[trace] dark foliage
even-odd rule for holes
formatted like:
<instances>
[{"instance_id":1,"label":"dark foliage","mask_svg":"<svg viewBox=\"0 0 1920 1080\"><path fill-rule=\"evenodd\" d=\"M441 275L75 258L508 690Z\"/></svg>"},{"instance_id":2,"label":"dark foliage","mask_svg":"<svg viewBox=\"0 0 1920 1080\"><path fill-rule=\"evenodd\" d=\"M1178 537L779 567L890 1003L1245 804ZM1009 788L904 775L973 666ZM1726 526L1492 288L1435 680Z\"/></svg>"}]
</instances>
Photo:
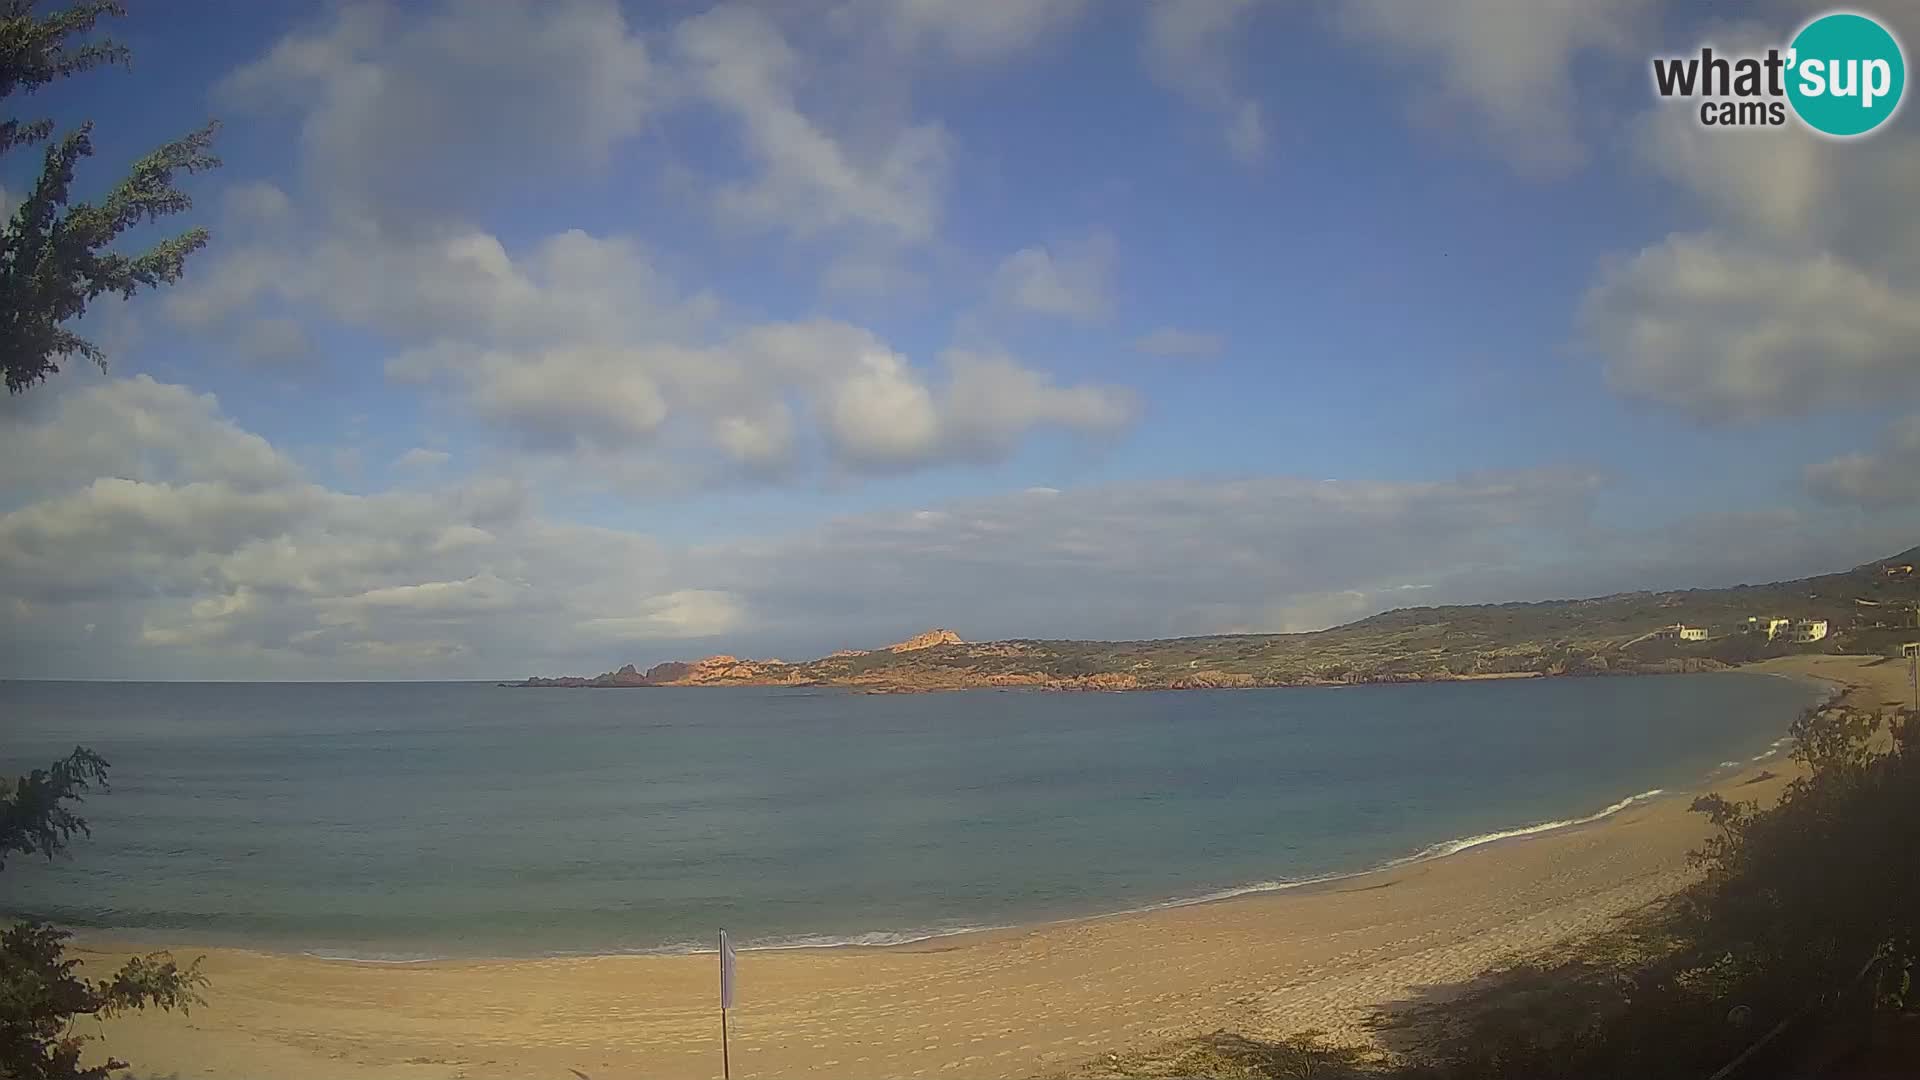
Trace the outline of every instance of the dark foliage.
<instances>
[{"instance_id":1,"label":"dark foliage","mask_svg":"<svg viewBox=\"0 0 1920 1080\"><path fill-rule=\"evenodd\" d=\"M88 823L63 804L67 801L77 801L92 784L105 790L108 763L89 749L77 746L69 755L45 769L37 769L13 782L11 791L0 792L0 869L4 869L6 856L16 853L51 857L75 834L88 835Z\"/></svg>"},{"instance_id":2,"label":"dark foliage","mask_svg":"<svg viewBox=\"0 0 1920 1080\"><path fill-rule=\"evenodd\" d=\"M219 166L210 150L216 126L211 123L146 155L96 203L71 201L77 165L93 153L90 122L56 140L52 120L0 120L0 155L46 142L40 176L0 230L0 363L9 393L17 393L58 371L60 361L77 354L104 366L104 352L65 326L104 293L125 296L179 279L188 256L207 244L208 233L200 227L160 240L142 253L127 256L110 247L127 230L189 209L191 199L174 187L175 176ZM107 64L127 64L130 52L111 40L83 41L102 17L124 13L112 0L90 0L50 14L35 15L32 0L7 0L0 8L0 97L33 92L57 80Z\"/></svg>"},{"instance_id":3,"label":"dark foliage","mask_svg":"<svg viewBox=\"0 0 1920 1080\"><path fill-rule=\"evenodd\" d=\"M14 1080L98 1080L127 1065L110 1057L84 1066L81 1057L89 1038L74 1031L73 1020L89 1016L106 1017L151 1006L170 1011L201 1003L197 991L207 984L197 961L183 969L165 952L130 958L110 979L87 979L78 972L79 962L64 955L68 932L30 921L0 932L0 1076ZM0 780L0 856L13 853L54 857L74 834L86 835L88 825L71 808L90 788L106 789L107 761L81 746L51 766L11 780Z\"/></svg>"}]
</instances>

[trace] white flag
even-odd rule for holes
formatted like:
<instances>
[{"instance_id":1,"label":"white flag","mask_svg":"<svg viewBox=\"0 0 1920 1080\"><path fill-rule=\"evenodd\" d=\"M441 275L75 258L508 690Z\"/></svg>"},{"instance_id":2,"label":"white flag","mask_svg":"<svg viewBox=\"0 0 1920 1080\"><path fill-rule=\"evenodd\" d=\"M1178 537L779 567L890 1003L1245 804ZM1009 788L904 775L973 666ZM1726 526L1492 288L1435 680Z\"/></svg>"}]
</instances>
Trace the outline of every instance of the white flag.
<instances>
[{"instance_id":1,"label":"white flag","mask_svg":"<svg viewBox=\"0 0 1920 1080\"><path fill-rule=\"evenodd\" d=\"M721 930L719 941L720 985L720 1003L723 1010L732 1008L734 1002L734 986L736 959L734 950L726 930Z\"/></svg>"}]
</instances>

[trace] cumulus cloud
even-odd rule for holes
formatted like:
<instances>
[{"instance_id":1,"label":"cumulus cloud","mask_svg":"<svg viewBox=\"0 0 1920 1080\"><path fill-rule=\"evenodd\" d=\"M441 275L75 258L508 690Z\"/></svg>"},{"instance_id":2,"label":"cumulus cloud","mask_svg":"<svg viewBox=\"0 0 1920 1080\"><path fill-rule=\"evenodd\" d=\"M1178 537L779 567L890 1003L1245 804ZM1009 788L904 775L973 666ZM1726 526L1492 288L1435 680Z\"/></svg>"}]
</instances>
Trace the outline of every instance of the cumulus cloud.
<instances>
[{"instance_id":1,"label":"cumulus cloud","mask_svg":"<svg viewBox=\"0 0 1920 1080\"><path fill-rule=\"evenodd\" d=\"M0 539L0 664L8 674L197 677L499 676L606 668L721 651L794 656L883 641L939 623L973 636L1135 637L1233 631L1299 631L1410 603L1479 602L1639 587L1727 584L1831 568L1893 550L1892 529L1834 531L1818 516L1786 511L1695 519L1655 530L1602 527L1589 512L1602 483L1587 472L1543 469L1424 482L1267 477L1130 483L1078 490L1038 487L1009 494L855 515L806 530L690 545L550 518L522 482L500 475L434 488L351 494L312 481L203 395L143 379L121 379L68 395L4 433L47 455L52 469L33 490L8 481ZM1116 418L1107 402L1034 382L994 356L952 356L950 381L922 404L888 401L885 386L862 390L920 416L870 443L881 456L913 452L926 438L1002 439L1001 408L979 403L1024 398L1059 421L1099 425ZM138 436L122 448L101 447L75 418L118 416ZM803 365L807 334L785 330L764 345Z\"/></svg>"},{"instance_id":2,"label":"cumulus cloud","mask_svg":"<svg viewBox=\"0 0 1920 1080\"><path fill-rule=\"evenodd\" d=\"M1806 487L1815 496L1827 502L1877 508L1920 504L1920 415L1913 415L1894 422L1875 451L1846 454L1808 467L1805 474Z\"/></svg>"},{"instance_id":3,"label":"cumulus cloud","mask_svg":"<svg viewBox=\"0 0 1920 1080\"><path fill-rule=\"evenodd\" d=\"M1075 491L1043 489L919 510L858 516L797 536L754 541L724 551L740 575L738 587L769 620L804 612L836 640L859 643L875 624L891 632L921 621L960 626L975 636L1132 637L1216 632L1319 629L1310 612L1328 592L1358 591L1362 599L1331 615L1361 614L1407 603L1398 586L1411 578L1442 583L1439 597L1480 599L1537 554L1543 535L1563 544L1581 533L1596 480L1584 474L1550 470L1439 483L1329 483L1290 477L1131 484Z\"/></svg>"},{"instance_id":4,"label":"cumulus cloud","mask_svg":"<svg viewBox=\"0 0 1920 1080\"><path fill-rule=\"evenodd\" d=\"M223 217L228 224L246 228L270 228L288 223L294 216L291 200L279 186L264 181L247 180L233 183L223 191L221 209Z\"/></svg>"},{"instance_id":5,"label":"cumulus cloud","mask_svg":"<svg viewBox=\"0 0 1920 1080\"><path fill-rule=\"evenodd\" d=\"M1584 53L1639 57L1644 28L1655 13L1657 0L1465 0L1455 3L1404 4L1395 0L1359 0L1337 7L1336 23L1350 35L1380 47L1392 61L1431 75L1437 86L1416 86L1416 93L1440 92L1450 106L1467 113L1499 152L1520 168L1540 172L1559 172L1581 161L1585 152L1577 132L1573 72Z\"/></svg>"},{"instance_id":6,"label":"cumulus cloud","mask_svg":"<svg viewBox=\"0 0 1920 1080\"><path fill-rule=\"evenodd\" d=\"M569 230L510 244L444 207L395 231L387 221L406 193L354 188L318 214L296 215L280 187L248 181L226 193L230 235L162 305L172 321L259 359L305 354L326 320L380 342L386 377L453 402L465 416L546 454L571 455L603 475L680 477L679 481L802 474L817 454L833 469L887 470L1006 455L1034 428L1108 432L1123 396L1116 388L1059 386L1041 370L998 357L988 392L973 369L911 359L863 329L832 321L755 324L732 315L714 295L677 288L634 237ZM830 265L866 279L887 275L897 252L935 236L948 146L938 127L865 123L856 137L834 131L807 99L822 72L765 11L722 4L660 28L653 53L610 4L575 3L547 19L528 5L443 5L416 19L380 6L348 6L289 36L225 81L227 94L264 94L299 112L310 171L337 167L369 172L402 131L457 129L434 166L461 169L463 140L515 137L489 105L527 64L566 69L526 106L563 115L554 154L577 163L603 156L655 111L712 109L740 135L746 168L709 186L723 215L745 225L847 243ZM984 56L1072 21L1078 4L1037 5L1016 15L927 3L893 8L915 37L967 56ZM1101 233L1050 258L1014 292L1020 301L1079 318L1103 307L1112 241ZM528 152L474 142L473 149L515 158ZM483 93L460 90L478 79L494 85ZM518 31L534 35L521 56ZM413 175L403 156L392 170Z\"/></svg>"},{"instance_id":7,"label":"cumulus cloud","mask_svg":"<svg viewBox=\"0 0 1920 1080\"><path fill-rule=\"evenodd\" d=\"M245 492L282 487L298 476L297 466L264 439L224 418L214 397L142 376L91 384L52 398L33 415L0 424L0 459L20 465L6 472L5 485L8 494L69 490L102 478L145 481L190 477Z\"/></svg>"},{"instance_id":8,"label":"cumulus cloud","mask_svg":"<svg viewBox=\"0 0 1920 1080\"><path fill-rule=\"evenodd\" d=\"M1233 44L1243 36L1245 23L1255 10L1254 0L1157 0L1149 10L1144 50L1149 73L1159 82L1221 119L1224 144L1238 161L1252 164L1266 157L1268 137L1262 105L1236 87L1239 78L1234 59Z\"/></svg>"},{"instance_id":9,"label":"cumulus cloud","mask_svg":"<svg viewBox=\"0 0 1920 1080\"><path fill-rule=\"evenodd\" d=\"M862 353L851 371L839 380L825 406L825 430L841 461L858 469L898 469L945 460L997 460L1010 452L1029 431L1048 426L1084 434L1110 433L1127 427L1137 415L1133 396L1115 388L1087 385L1062 387L1004 354L953 350L944 355L947 381L938 392L919 380L897 355L875 349Z\"/></svg>"},{"instance_id":10,"label":"cumulus cloud","mask_svg":"<svg viewBox=\"0 0 1920 1080\"><path fill-rule=\"evenodd\" d=\"M716 345L614 345L529 352L484 351L443 343L403 353L390 366L394 377L447 387L478 416L539 449L614 452L651 446L666 435L672 418L683 414L693 422L683 434L719 450L739 465L761 470L795 465L796 421L790 401L815 420L832 464L855 470L887 471L961 460L993 460L1010 453L1027 433L1047 426L1090 435L1121 430L1134 418L1131 396L1116 388L1096 385L1056 386L1047 376L1006 356L951 352L944 357L946 383L938 386L904 356L867 331L841 322L756 325Z\"/></svg>"},{"instance_id":11,"label":"cumulus cloud","mask_svg":"<svg viewBox=\"0 0 1920 1080\"><path fill-rule=\"evenodd\" d=\"M233 109L285 109L299 115L302 154L316 192L391 228L441 216L448 207L534 171L554 174L603 162L613 146L641 131L657 94L649 50L613 0L575 0L554 4L503 0L481 4L443 3L418 17L373 2L342 5L314 23L283 36L266 54L234 71L217 86L216 96Z\"/></svg>"},{"instance_id":12,"label":"cumulus cloud","mask_svg":"<svg viewBox=\"0 0 1920 1080\"><path fill-rule=\"evenodd\" d=\"M945 397L944 436L958 452L990 460L1006 455L1031 430L1050 426L1085 434L1115 433L1124 429L1136 419L1138 404L1133 394L1115 388L1093 385L1055 386L1048 377L1023 365L1004 353L951 350L944 357L950 376Z\"/></svg>"},{"instance_id":13,"label":"cumulus cloud","mask_svg":"<svg viewBox=\"0 0 1920 1080\"><path fill-rule=\"evenodd\" d=\"M930 47L959 62L996 61L1020 52L1076 23L1088 7L1087 0L1029 0L1023 3L980 3L975 0L851 0L836 11L836 18L851 24L878 24L892 46L905 52Z\"/></svg>"},{"instance_id":14,"label":"cumulus cloud","mask_svg":"<svg viewBox=\"0 0 1920 1080\"><path fill-rule=\"evenodd\" d=\"M1583 341L1599 354L1611 383L1618 391L1712 421L1787 416L1827 407L1912 399L1920 386L1920 223L1907 209L1914 183L1920 183L1920 137L1896 127L1865 141L1842 144L1812 136L1797 127L1729 134L1703 128L1688 108L1656 107L1640 118L1632 142L1646 167L1672 181L1705 219L1703 227L1670 236L1601 269L1583 304ZM1761 47L1778 36L1779 26L1734 25L1720 28L1712 38L1728 48ZM1903 8L1889 17L1910 40L1920 27Z\"/></svg>"},{"instance_id":15,"label":"cumulus cloud","mask_svg":"<svg viewBox=\"0 0 1920 1080\"><path fill-rule=\"evenodd\" d=\"M683 21L674 31L677 63L702 99L727 113L739 128L746 151L758 167L758 175L747 181L720 184L715 198L721 215L747 225L781 229L802 237L845 228L872 230L906 243L928 240L937 227L950 150L948 135L937 125L906 125L862 147L836 137L803 109L796 94L810 62L791 48L777 24L749 8L722 6Z\"/></svg>"},{"instance_id":16,"label":"cumulus cloud","mask_svg":"<svg viewBox=\"0 0 1920 1080\"><path fill-rule=\"evenodd\" d=\"M1887 394L1909 395L1920 388L1920 290L1866 270L1829 252L1745 246L1715 234L1676 235L1604 273L1587 296L1582 317L1588 340L1607 356L1609 381L1618 391L1669 405L1707 419L1747 419L1796 413L1824 406L1872 402Z\"/></svg>"},{"instance_id":17,"label":"cumulus cloud","mask_svg":"<svg viewBox=\"0 0 1920 1080\"><path fill-rule=\"evenodd\" d=\"M21 672L246 676L376 672L427 659L519 668L518 654L606 645L641 647L721 632L749 610L722 588L698 586L689 560L644 536L543 518L520 483L499 476L433 490L351 495L314 482L265 441L233 424L211 397L140 377L107 382L63 397L50 410L0 431L6 450L42 454L43 469L7 478L6 497L16 505L0 515L0 601L18 616L0 636L0 650Z\"/></svg>"},{"instance_id":18,"label":"cumulus cloud","mask_svg":"<svg viewBox=\"0 0 1920 1080\"><path fill-rule=\"evenodd\" d=\"M824 59L794 49L781 25L759 8L722 4L662 26L650 41L613 0L574 0L552 5L506 0L485 5L442 2L422 11L371 3L349 3L289 34L220 81L215 95L236 110L288 112L299 122L301 156L312 191L346 216L392 231L444 227L527 182L556 181L606 164L617 148L663 118L716 110L738 130L744 175L703 176L718 213L735 223L808 237L839 230L867 231L895 243L921 243L937 228L951 142L938 125L903 123L841 131L832 107L806 99L821 80ZM926 42L965 60L1003 54L1073 20L1080 3L1058 0L1006 10L919 0L879 6L854 22L911 50ZM248 189L231 196L230 213L256 218L273 210L270 189Z\"/></svg>"},{"instance_id":19,"label":"cumulus cloud","mask_svg":"<svg viewBox=\"0 0 1920 1080\"><path fill-rule=\"evenodd\" d=\"M401 341L428 339L453 331L492 342L527 344L570 338L617 338L647 331L656 336L692 334L714 313L717 304L709 295L681 295L655 270L639 243L630 237L570 230L545 236L515 257L493 233L468 225L449 226L423 236L392 236L368 221L336 219L310 229L242 238L208 254L205 265L162 301L168 315L183 326L204 327L229 319L264 301L323 315Z\"/></svg>"},{"instance_id":20,"label":"cumulus cloud","mask_svg":"<svg viewBox=\"0 0 1920 1080\"><path fill-rule=\"evenodd\" d=\"M442 466L452 458L448 452L428 448L414 447L400 454L393 463L394 468L428 470Z\"/></svg>"},{"instance_id":21,"label":"cumulus cloud","mask_svg":"<svg viewBox=\"0 0 1920 1080\"><path fill-rule=\"evenodd\" d=\"M1134 347L1137 351L1160 357L1201 359L1217 355L1225 345L1220 335L1171 327L1161 327L1135 340Z\"/></svg>"},{"instance_id":22,"label":"cumulus cloud","mask_svg":"<svg viewBox=\"0 0 1920 1080\"><path fill-rule=\"evenodd\" d=\"M1237 618L1258 621L1257 608L1375 563L1406 572L1452 557L1495 557L1476 548L1510 530L1544 525L1583 497L1584 479L1540 476L1445 485L1331 486L1300 481L1148 486L1087 493L1037 492L903 515L873 514L798 536L678 550L638 534L549 520L513 480L498 478L430 490L351 495L313 482L222 414L213 399L141 378L108 382L7 433L51 455L57 486L0 515L0 601L22 616L6 634L7 656L42 673L350 674L429 662L436 672L483 673L612 663L623 651L684 652L686 640L741 633L803 649L822 639L808 624L820 613L844 612L870 634L905 611L986 620L985 597L1015 597L1005 619L1033 616L1028 597L1048 596L1049 620L1086 603L1083 633L1191 629L1220 614L1204 606L1245 602ZM861 366L834 422L880 461L921 453L930 439L990 448L1038 416L1094 428L1121 421L1125 408L1102 397L1050 386L1001 356L954 354L949 384L925 398L896 384L882 361ZM107 462L76 417L114 408L133 431L154 431ZM804 365L804 333L761 344ZM234 463L234 448L264 451L269 468ZM142 457L139 447L201 447L196 454ZM145 464L141 478L86 474Z\"/></svg>"},{"instance_id":23,"label":"cumulus cloud","mask_svg":"<svg viewBox=\"0 0 1920 1080\"><path fill-rule=\"evenodd\" d=\"M1077 241L1056 247L1034 246L1023 248L1004 259L996 269L990 286L997 302L1017 310L1084 321L1098 320L1110 312L1113 303L1111 281L1118 248L1111 234L1098 229Z\"/></svg>"},{"instance_id":24,"label":"cumulus cloud","mask_svg":"<svg viewBox=\"0 0 1920 1080\"><path fill-rule=\"evenodd\" d=\"M1058 408L1061 393L1117 403L1124 395L1110 386L1056 387L1042 374L1002 357L1025 381L999 380L991 407L1002 410L991 439L978 437L984 423L958 416L928 372L863 328L835 321L747 324L725 319L715 298L676 289L632 238L563 231L515 253L490 233L463 225L428 235L395 237L335 221L318 230L276 234L210 256L209 272L181 285L165 302L175 321L198 328L249 317L264 304L317 310L401 346L384 365L390 379L445 394L473 418L533 449L559 454L654 455L695 466L716 452L726 466L766 477L803 467L799 454L817 444L835 467L893 469L1004 455L1032 428L1105 432L1115 426L1081 408ZM821 439L808 439L807 421L816 422Z\"/></svg>"}]
</instances>

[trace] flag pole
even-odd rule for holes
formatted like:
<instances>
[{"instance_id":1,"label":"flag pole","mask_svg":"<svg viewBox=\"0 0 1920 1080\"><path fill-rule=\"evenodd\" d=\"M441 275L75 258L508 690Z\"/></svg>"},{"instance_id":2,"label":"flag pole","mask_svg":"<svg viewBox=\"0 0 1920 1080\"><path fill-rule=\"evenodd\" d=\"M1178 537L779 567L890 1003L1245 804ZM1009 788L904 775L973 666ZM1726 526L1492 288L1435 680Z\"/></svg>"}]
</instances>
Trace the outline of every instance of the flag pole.
<instances>
[{"instance_id":1,"label":"flag pole","mask_svg":"<svg viewBox=\"0 0 1920 1080\"><path fill-rule=\"evenodd\" d=\"M720 1006L722 1026L723 1080L730 1080L730 1059L728 1021L728 1012L733 1002L733 991L735 956L731 942L724 928L719 931L719 946Z\"/></svg>"}]
</instances>

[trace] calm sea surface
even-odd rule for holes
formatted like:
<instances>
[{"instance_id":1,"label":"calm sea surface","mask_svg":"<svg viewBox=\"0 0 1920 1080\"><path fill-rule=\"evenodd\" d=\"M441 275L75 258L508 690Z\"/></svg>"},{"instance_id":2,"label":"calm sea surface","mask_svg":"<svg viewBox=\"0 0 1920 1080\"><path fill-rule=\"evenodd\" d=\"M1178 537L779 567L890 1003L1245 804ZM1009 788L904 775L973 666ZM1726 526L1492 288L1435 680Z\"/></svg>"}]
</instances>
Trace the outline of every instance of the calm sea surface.
<instances>
[{"instance_id":1,"label":"calm sea surface","mask_svg":"<svg viewBox=\"0 0 1920 1080\"><path fill-rule=\"evenodd\" d=\"M720 925L748 943L883 942L953 929L1101 913L1350 871L1532 824L1586 817L1650 789L1687 789L1721 766L1763 754L1818 691L1806 684L1751 673L1262 691L1096 694L990 692L882 697L792 689L517 690L482 684L182 684L0 683L0 770L15 774L86 742L111 760L113 789L86 802L94 834L55 863L14 858L0 874L0 908L182 944L234 944L372 958L676 949L707 943Z\"/></svg>"}]
</instances>

